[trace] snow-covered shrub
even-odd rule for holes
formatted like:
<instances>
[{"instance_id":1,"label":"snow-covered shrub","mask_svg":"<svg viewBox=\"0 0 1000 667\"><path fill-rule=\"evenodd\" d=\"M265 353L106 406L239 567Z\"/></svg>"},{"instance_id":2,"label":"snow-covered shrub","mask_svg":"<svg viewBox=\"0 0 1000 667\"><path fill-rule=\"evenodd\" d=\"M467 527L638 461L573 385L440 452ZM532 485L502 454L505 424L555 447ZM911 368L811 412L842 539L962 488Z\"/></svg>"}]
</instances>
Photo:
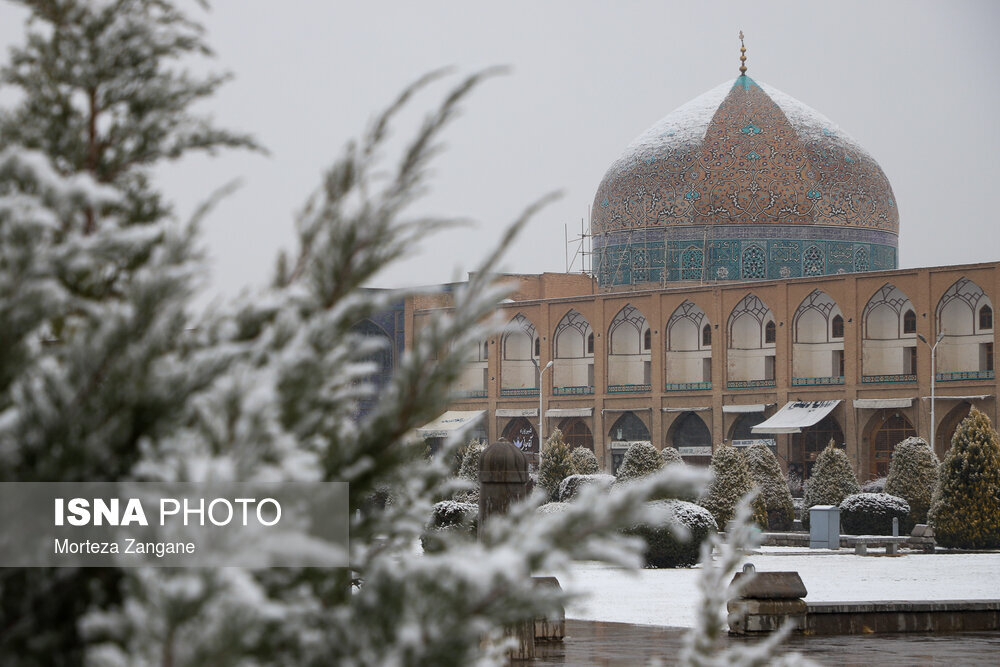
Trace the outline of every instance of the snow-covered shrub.
<instances>
[{"instance_id":1,"label":"snow-covered shrub","mask_svg":"<svg viewBox=\"0 0 1000 667\"><path fill-rule=\"evenodd\" d=\"M630 445L617 472L617 481L624 482L640 478L659 470L663 465L663 461L657 449L650 442L640 441Z\"/></svg>"},{"instance_id":2,"label":"snow-covered shrub","mask_svg":"<svg viewBox=\"0 0 1000 667\"><path fill-rule=\"evenodd\" d=\"M677 449L671 446L666 446L660 451L664 465L681 464L685 464L685 461Z\"/></svg>"},{"instance_id":3,"label":"snow-covered shrub","mask_svg":"<svg viewBox=\"0 0 1000 667\"><path fill-rule=\"evenodd\" d=\"M583 486L593 484L598 485L604 488L609 488L615 482L615 477L611 475L601 474L590 474L588 475L578 474L566 477L562 482L559 489L559 501L564 503L572 500Z\"/></svg>"},{"instance_id":4,"label":"snow-covered shrub","mask_svg":"<svg viewBox=\"0 0 1000 667\"><path fill-rule=\"evenodd\" d=\"M963 420L956 431L949 449L940 468L940 475L928 519L934 530L935 539L940 546L952 548L987 549L1000 547L1000 439L985 414L973 407L967 419Z\"/></svg>"},{"instance_id":5,"label":"snow-covered shrub","mask_svg":"<svg viewBox=\"0 0 1000 667\"><path fill-rule=\"evenodd\" d=\"M564 502L550 502L539 506L535 510L537 514L545 515L562 513L568 509L568 504Z\"/></svg>"},{"instance_id":6,"label":"snow-covered shrub","mask_svg":"<svg viewBox=\"0 0 1000 667\"><path fill-rule=\"evenodd\" d=\"M863 493L886 493L886 485L887 477L877 477L866 481L860 485L861 491Z\"/></svg>"},{"instance_id":7,"label":"snow-covered shrub","mask_svg":"<svg viewBox=\"0 0 1000 667\"><path fill-rule=\"evenodd\" d=\"M692 565L698 562L701 543L713 533L718 531L718 527L710 512L695 504L679 500L663 500L650 502L651 506L666 510L667 519L657 525L641 524L623 532L628 535L643 537L647 544L646 557L646 567L659 568L672 568Z\"/></svg>"},{"instance_id":8,"label":"snow-covered shrub","mask_svg":"<svg viewBox=\"0 0 1000 667\"><path fill-rule=\"evenodd\" d=\"M432 509L431 518L421 539L421 543L425 553L437 553L444 549L441 537L441 533L467 533L471 538L475 538L478 528L479 509L477 504L453 501L442 501L434 505Z\"/></svg>"},{"instance_id":9,"label":"snow-covered shrub","mask_svg":"<svg viewBox=\"0 0 1000 667\"><path fill-rule=\"evenodd\" d=\"M485 444L477 440L472 440L464 448L464 453L461 466L457 477L471 485L466 489L458 492L453 496L456 501L467 503L478 503L479 497L479 467L481 454L486 448Z\"/></svg>"},{"instance_id":10,"label":"snow-covered shrub","mask_svg":"<svg viewBox=\"0 0 1000 667\"><path fill-rule=\"evenodd\" d=\"M902 528L911 508L903 498L884 493L858 493L846 497L840 504L840 519L843 533L855 535L892 535L892 518L898 518L900 527L900 534L904 534Z\"/></svg>"},{"instance_id":11,"label":"snow-covered shrub","mask_svg":"<svg viewBox=\"0 0 1000 667\"><path fill-rule=\"evenodd\" d=\"M851 467L845 451L837 447L832 441L820 454L813 467L811 475L805 484L804 499L803 525L809 527L809 508L818 505L838 505L847 496L860 493L861 489Z\"/></svg>"},{"instance_id":12,"label":"snow-covered shrub","mask_svg":"<svg viewBox=\"0 0 1000 667\"><path fill-rule=\"evenodd\" d=\"M578 447L573 450L571 454L574 472L576 474L584 475L599 474L600 468L597 459L593 451L585 447Z\"/></svg>"},{"instance_id":13,"label":"snow-covered shrub","mask_svg":"<svg viewBox=\"0 0 1000 667\"><path fill-rule=\"evenodd\" d=\"M745 458L733 447L724 445L717 448L713 453L710 468L714 478L697 503L709 511L718 525L724 529L727 523L733 518L735 509L741 498L752 492L754 485ZM753 519L761 528L766 529L768 525L766 506L759 493L753 503Z\"/></svg>"},{"instance_id":14,"label":"snow-covered shrub","mask_svg":"<svg viewBox=\"0 0 1000 667\"><path fill-rule=\"evenodd\" d=\"M794 516L794 510L791 494L777 459L769 447L761 443L756 443L742 450L753 484L760 489L760 496L764 501L770 530L785 531L790 529Z\"/></svg>"},{"instance_id":15,"label":"snow-covered shrub","mask_svg":"<svg viewBox=\"0 0 1000 667\"><path fill-rule=\"evenodd\" d=\"M884 488L885 492L905 499L910 507L910 513L907 519L905 529L908 534L917 523L926 523L932 500L939 476L940 461L926 441L918 437L910 437L897 444L894 450Z\"/></svg>"},{"instance_id":16,"label":"snow-covered shrub","mask_svg":"<svg viewBox=\"0 0 1000 667\"><path fill-rule=\"evenodd\" d=\"M550 500L558 500L560 484L568 476L574 474L574 470L571 452L563 437L561 430L557 427L546 441L542 449L541 458L538 474L538 483L546 492Z\"/></svg>"}]
</instances>

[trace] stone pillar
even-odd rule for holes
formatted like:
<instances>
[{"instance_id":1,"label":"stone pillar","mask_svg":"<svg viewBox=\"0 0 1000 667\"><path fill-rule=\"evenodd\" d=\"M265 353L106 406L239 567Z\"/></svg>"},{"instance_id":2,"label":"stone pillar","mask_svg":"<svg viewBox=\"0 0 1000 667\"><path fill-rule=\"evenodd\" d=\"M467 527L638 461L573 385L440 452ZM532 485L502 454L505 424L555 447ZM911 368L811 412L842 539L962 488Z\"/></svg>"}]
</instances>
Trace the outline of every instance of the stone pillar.
<instances>
[{"instance_id":1,"label":"stone pillar","mask_svg":"<svg viewBox=\"0 0 1000 667\"><path fill-rule=\"evenodd\" d=\"M502 437L485 449L480 457L479 479L480 485L478 535L481 539L490 516L506 513L511 505L527 495L529 478L527 458L520 449ZM507 628L506 633L518 639L518 647L510 652L511 660L529 660L535 657L534 641L535 637L535 619L529 619Z\"/></svg>"}]
</instances>

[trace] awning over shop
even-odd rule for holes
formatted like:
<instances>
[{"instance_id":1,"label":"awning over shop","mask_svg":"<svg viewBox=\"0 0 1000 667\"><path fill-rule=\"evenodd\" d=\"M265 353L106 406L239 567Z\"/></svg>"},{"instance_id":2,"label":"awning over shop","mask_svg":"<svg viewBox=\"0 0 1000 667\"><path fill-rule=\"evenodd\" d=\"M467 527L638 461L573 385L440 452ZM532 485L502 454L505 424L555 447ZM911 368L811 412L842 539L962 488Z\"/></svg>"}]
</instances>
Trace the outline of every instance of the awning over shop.
<instances>
[{"instance_id":1,"label":"awning over shop","mask_svg":"<svg viewBox=\"0 0 1000 667\"><path fill-rule=\"evenodd\" d=\"M593 408L553 408L545 411L545 416L548 418L586 417L592 416Z\"/></svg>"},{"instance_id":2,"label":"awning over shop","mask_svg":"<svg viewBox=\"0 0 1000 667\"><path fill-rule=\"evenodd\" d=\"M752 433L769 433L773 434L801 432L805 428L815 425L831 412L841 401L836 399L828 401L811 401L807 402L793 401L789 402L770 418L751 428Z\"/></svg>"},{"instance_id":3,"label":"awning over shop","mask_svg":"<svg viewBox=\"0 0 1000 667\"><path fill-rule=\"evenodd\" d=\"M958 396L944 395L936 395L933 399L937 401L946 400L982 400L994 397L990 394L988 395ZM922 397L923 400L931 400L931 396Z\"/></svg>"},{"instance_id":4,"label":"awning over shop","mask_svg":"<svg viewBox=\"0 0 1000 667\"><path fill-rule=\"evenodd\" d=\"M538 417L538 408L529 408L527 409L498 409L494 412L496 417Z\"/></svg>"},{"instance_id":5,"label":"awning over shop","mask_svg":"<svg viewBox=\"0 0 1000 667\"><path fill-rule=\"evenodd\" d=\"M764 412L767 406L764 404L733 404L729 405L723 405L722 409L724 413L751 413Z\"/></svg>"},{"instance_id":6,"label":"awning over shop","mask_svg":"<svg viewBox=\"0 0 1000 667\"><path fill-rule=\"evenodd\" d=\"M855 399L853 402L853 408L871 409L896 408L908 408L912 406L913 398L883 398L881 399Z\"/></svg>"},{"instance_id":7,"label":"awning over shop","mask_svg":"<svg viewBox=\"0 0 1000 667\"><path fill-rule=\"evenodd\" d=\"M485 411L481 410L477 411L448 411L435 420L416 430L419 437L430 438L442 438L450 436L454 432L467 426L478 420L484 415Z\"/></svg>"},{"instance_id":8,"label":"awning over shop","mask_svg":"<svg viewBox=\"0 0 1000 667\"><path fill-rule=\"evenodd\" d=\"M712 409L711 406L701 406L697 407L667 407L661 408L662 412L667 413L698 412L696 411L708 411Z\"/></svg>"}]
</instances>

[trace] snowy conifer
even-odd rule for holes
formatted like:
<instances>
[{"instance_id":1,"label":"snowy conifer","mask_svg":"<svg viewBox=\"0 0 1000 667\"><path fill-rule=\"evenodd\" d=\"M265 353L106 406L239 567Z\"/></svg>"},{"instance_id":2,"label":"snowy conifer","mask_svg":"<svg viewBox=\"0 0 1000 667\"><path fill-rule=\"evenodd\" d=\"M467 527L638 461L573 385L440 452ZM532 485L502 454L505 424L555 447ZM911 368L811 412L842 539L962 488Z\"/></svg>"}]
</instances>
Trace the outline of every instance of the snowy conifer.
<instances>
[{"instance_id":1,"label":"snowy conifer","mask_svg":"<svg viewBox=\"0 0 1000 667\"><path fill-rule=\"evenodd\" d=\"M0 196L17 198L17 205L0 212L4 247L0 283L18 285L13 297L3 292L4 348L19 355L16 364L0 359L0 479L23 481L115 481L131 474L145 447L161 443L189 418L192 398L211 385L230 359L229 353L206 351L188 307L204 265L193 241L205 206L186 227L168 219L169 208L151 180L153 167L193 152L254 145L248 137L216 129L188 112L191 104L212 94L225 77L196 78L182 71L180 60L208 52L199 28L165 0L122 0L98 3L57 0L24 3L31 13L26 44L13 48L0 80L14 91L13 106L0 112ZM92 602L106 604L118 598L119 572L94 570L20 570L0 574L0 624L7 629L0 662L14 665L32 655L79 661L83 649L76 622Z\"/></svg>"},{"instance_id":2,"label":"snowy conifer","mask_svg":"<svg viewBox=\"0 0 1000 667\"><path fill-rule=\"evenodd\" d=\"M810 476L805 485L803 522L808 522L808 508L817 505L838 505L848 496L862 492L860 486L851 468L846 453L831 441L817 458Z\"/></svg>"},{"instance_id":3,"label":"snowy conifer","mask_svg":"<svg viewBox=\"0 0 1000 667\"><path fill-rule=\"evenodd\" d=\"M777 459L771 449L762 443L756 443L742 450L754 485L760 489L760 496L764 501L768 518L768 525L771 530L789 530L794 519L794 508L790 491Z\"/></svg>"},{"instance_id":4,"label":"snowy conifer","mask_svg":"<svg viewBox=\"0 0 1000 667\"><path fill-rule=\"evenodd\" d=\"M979 549L994 549L1000 547L1000 438L985 414L974 408L958 427L940 469L940 475L929 514L929 521L933 527L936 541L941 546L952 548Z\"/></svg>"},{"instance_id":5,"label":"snowy conifer","mask_svg":"<svg viewBox=\"0 0 1000 667\"><path fill-rule=\"evenodd\" d=\"M565 478L575 473L572 457L569 446L565 442L562 432L557 427L548 438L542 450L538 476L538 483L546 492L551 500L558 501L560 485Z\"/></svg>"},{"instance_id":6,"label":"snowy conifer","mask_svg":"<svg viewBox=\"0 0 1000 667\"><path fill-rule=\"evenodd\" d=\"M917 437L910 437L897 444L893 452L888 475L885 481L884 492L905 499L910 509L906 523L902 528L908 533L916 523L926 523L934 490L937 485L940 461L924 439Z\"/></svg>"},{"instance_id":7,"label":"snowy conifer","mask_svg":"<svg viewBox=\"0 0 1000 667\"><path fill-rule=\"evenodd\" d=\"M585 447L576 447L572 452L572 461L575 474L586 475L598 474L600 470L599 464L593 451Z\"/></svg>"},{"instance_id":8,"label":"snowy conifer","mask_svg":"<svg viewBox=\"0 0 1000 667\"><path fill-rule=\"evenodd\" d=\"M636 442L630 445L617 472L616 476L619 482L631 481L651 474L663 468L663 461L655 446L648 442Z\"/></svg>"},{"instance_id":9,"label":"snowy conifer","mask_svg":"<svg viewBox=\"0 0 1000 667\"><path fill-rule=\"evenodd\" d=\"M684 459L676 448L670 446L666 446L661 451L661 456L665 465L680 464L685 464Z\"/></svg>"},{"instance_id":10,"label":"snowy conifer","mask_svg":"<svg viewBox=\"0 0 1000 667\"><path fill-rule=\"evenodd\" d=\"M699 500L699 504L711 512L718 526L723 529L735 515L736 508L742 498L754 491L754 483L744 457L733 447L724 445L714 450L710 467L713 475L712 482ZM759 493L755 497L752 505L754 522L765 530L768 526L768 517L765 503Z\"/></svg>"}]
</instances>

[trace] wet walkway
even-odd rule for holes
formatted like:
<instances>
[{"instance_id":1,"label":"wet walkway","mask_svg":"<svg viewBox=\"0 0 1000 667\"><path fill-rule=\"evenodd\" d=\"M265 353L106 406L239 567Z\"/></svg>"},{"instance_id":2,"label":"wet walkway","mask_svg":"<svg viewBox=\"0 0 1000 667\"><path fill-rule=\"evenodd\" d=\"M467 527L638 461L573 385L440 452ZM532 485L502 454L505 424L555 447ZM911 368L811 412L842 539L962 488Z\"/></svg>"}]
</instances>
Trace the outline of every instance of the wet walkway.
<instances>
[{"instance_id":1,"label":"wet walkway","mask_svg":"<svg viewBox=\"0 0 1000 667\"><path fill-rule=\"evenodd\" d=\"M930 665L1000 665L1000 632L939 635L906 634L818 637L792 637L786 644L789 651L797 651L823 664L850 667L902 667ZM567 638L562 642L539 642L536 646L537 659L531 665L544 666L566 665L603 667L644 665L657 658L664 665L674 664L683 642L684 629L574 620L566 620Z\"/></svg>"}]
</instances>

